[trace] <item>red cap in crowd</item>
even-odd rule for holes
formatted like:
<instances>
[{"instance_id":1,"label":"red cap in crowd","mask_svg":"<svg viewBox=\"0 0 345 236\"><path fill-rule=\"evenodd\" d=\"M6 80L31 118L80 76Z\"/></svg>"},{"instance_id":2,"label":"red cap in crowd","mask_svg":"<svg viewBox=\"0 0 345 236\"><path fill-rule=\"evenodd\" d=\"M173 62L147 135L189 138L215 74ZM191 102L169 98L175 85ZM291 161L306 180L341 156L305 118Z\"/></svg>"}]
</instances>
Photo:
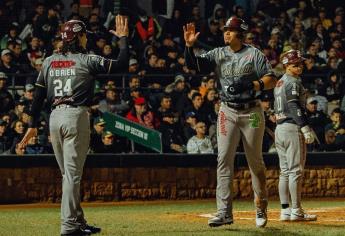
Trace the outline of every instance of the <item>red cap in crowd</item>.
<instances>
[{"instance_id":1,"label":"red cap in crowd","mask_svg":"<svg viewBox=\"0 0 345 236\"><path fill-rule=\"evenodd\" d=\"M139 97L134 100L135 105L141 105L146 103L146 101L144 97Z\"/></svg>"}]
</instances>

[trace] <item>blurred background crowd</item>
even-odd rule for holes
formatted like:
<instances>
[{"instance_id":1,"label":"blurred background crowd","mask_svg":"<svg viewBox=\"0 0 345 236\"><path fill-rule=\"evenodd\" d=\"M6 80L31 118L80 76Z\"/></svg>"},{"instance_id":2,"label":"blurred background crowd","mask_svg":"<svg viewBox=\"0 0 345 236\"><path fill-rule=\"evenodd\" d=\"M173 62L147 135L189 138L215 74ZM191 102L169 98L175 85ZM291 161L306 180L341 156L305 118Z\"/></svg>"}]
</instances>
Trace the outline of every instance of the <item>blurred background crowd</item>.
<instances>
[{"instance_id":1,"label":"blurred background crowd","mask_svg":"<svg viewBox=\"0 0 345 236\"><path fill-rule=\"evenodd\" d=\"M226 21L232 14L242 18L251 26L244 39L245 43L261 49L268 59L278 77L284 73L280 58L281 54L290 49L299 49L306 58L302 80L308 94L306 109L308 119L320 142L309 146L309 151L342 151L345 146L345 123L343 118L345 110L345 69L344 14L343 1L331 0L239 0L235 1L207 0L154 0L150 1L60 0L33 1L23 0L3 0L0 4L0 154L33 154L52 153L48 125L50 109L49 104L45 105L41 118L38 136L31 139L29 145L24 149L19 149L17 144L25 132L29 118L28 113L33 97L35 79L45 58L58 51L61 46L60 27L67 20L74 19L83 20L92 34L88 35L88 52L110 58L116 59L118 51L117 39L107 32L114 27L114 15L120 13L129 16L130 36L130 54L129 67L115 75L97 77L95 83L94 98L90 108L91 141L90 146L90 153L153 152L139 144L131 145L130 141L106 130L102 113L107 112L119 115L162 133L163 152L168 153L217 153L216 128L217 114L220 104L216 71L202 76L186 67L183 53L184 45L182 26L188 22L194 22L201 35L194 49L196 55L224 45L222 31ZM274 152L274 138L275 120L272 106L273 96L271 90L258 95L266 117L266 129L263 146L263 152Z\"/></svg>"}]
</instances>

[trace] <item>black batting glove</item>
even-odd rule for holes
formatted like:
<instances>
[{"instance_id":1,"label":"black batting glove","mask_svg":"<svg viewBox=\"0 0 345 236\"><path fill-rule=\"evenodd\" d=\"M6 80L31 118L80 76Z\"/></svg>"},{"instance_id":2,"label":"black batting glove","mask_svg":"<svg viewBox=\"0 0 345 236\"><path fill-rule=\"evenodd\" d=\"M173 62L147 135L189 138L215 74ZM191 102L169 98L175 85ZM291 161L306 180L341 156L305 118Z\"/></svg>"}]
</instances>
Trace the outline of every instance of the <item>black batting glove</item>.
<instances>
[{"instance_id":1,"label":"black batting glove","mask_svg":"<svg viewBox=\"0 0 345 236\"><path fill-rule=\"evenodd\" d=\"M238 94L242 93L246 91L249 91L254 89L254 83L251 81L245 80L241 81L241 79L239 83L235 83L228 87L228 92L231 94Z\"/></svg>"}]
</instances>

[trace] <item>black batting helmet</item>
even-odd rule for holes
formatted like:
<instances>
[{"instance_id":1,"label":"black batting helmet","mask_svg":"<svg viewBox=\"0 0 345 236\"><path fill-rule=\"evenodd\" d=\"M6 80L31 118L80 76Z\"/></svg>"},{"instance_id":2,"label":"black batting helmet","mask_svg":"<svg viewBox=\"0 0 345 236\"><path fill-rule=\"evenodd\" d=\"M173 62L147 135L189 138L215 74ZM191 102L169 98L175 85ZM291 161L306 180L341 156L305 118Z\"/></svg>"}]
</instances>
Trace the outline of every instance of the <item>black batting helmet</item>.
<instances>
[{"instance_id":1,"label":"black batting helmet","mask_svg":"<svg viewBox=\"0 0 345 236\"><path fill-rule=\"evenodd\" d=\"M65 22L62 28L61 35L63 42L67 42L68 43L73 41L76 37L76 36L86 32L86 27L84 23L82 21L78 20L71 20L66 22Z\"/></svg>"},{"instance_id":2,"label":"black batting helmet","mask_svg":"<svg viewBox=\"0 0 345 236\"><path fill-rule=\"evenodd\" d=\"M231 16L227 21L224 27L224 31L229 31L227 30L233 31L244 32L248 30L248 24L242 19L235 16Z\"/></svg>"}]
</instances>

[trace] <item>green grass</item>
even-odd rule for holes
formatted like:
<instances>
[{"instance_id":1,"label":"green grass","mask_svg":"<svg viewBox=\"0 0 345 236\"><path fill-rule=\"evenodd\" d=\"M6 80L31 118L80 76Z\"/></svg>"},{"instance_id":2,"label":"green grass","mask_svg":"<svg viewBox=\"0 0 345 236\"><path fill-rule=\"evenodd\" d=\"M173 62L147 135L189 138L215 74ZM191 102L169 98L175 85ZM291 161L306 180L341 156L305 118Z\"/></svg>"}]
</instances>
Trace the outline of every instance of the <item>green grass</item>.
<instances>
[{"instance_id":1,"label":"green grass","mask_svg":"<svg viewBox=\"0 0 345 236\"><path fill-rule=\"evenodd\" d=\"M209 228L207 225L207 218L199 217L200 214L211 213L215 213L215 201L207 200L208 201L152 202L134 202L107 204L95 206L91 204L84 206L85 214L90 224L96 224L102 227L103 231L100 235L123 235L127 236L138 235L203 235L207 236L212 235L261 235L265 236L274 235L311 235L316 236L341 235L345 235L345 214L344 211L336 218L344 221L323 221L321 213L318 223L282 223L275 220L270 221L265 229L257 229L253 220L244 220L236 219L236 212L241 211L253 211L253 203L250 201L234 201L235 219L235 224L228 226L216 228ZM48 208L43 208L31 207L30 206L24 208L8 207L0 207L0 236L44 236L59 235L60 210L58 205L48 205ZM303 201L305 209L326 208L327 211L332 212L332 208L337 207L343 207L345 210L345 200L327 200L307 201ZM275 201L269 203L269 210L276 213L279 208L279 203ZM246 217L254 217L254 213L248 212Z\"/></svg>"}]
</instances>

